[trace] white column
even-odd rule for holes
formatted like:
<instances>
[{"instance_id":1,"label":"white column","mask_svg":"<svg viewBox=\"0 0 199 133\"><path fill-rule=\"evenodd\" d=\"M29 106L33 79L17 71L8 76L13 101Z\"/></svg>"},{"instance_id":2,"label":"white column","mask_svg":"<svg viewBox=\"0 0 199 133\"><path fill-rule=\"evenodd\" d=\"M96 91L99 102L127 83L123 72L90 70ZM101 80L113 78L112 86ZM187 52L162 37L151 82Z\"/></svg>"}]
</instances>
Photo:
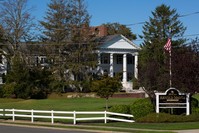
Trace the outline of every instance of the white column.
<instances>
[{"instance_id":1,"label":"white column","mask_svg":"<svg viewBox=\"0 0 199 133\"><path fill-rule=\"evenodd\" d=\"M113 77L113 53L111 53L110 56L110 77Z\"/></svg>"},{"instance_id":2,"label":"white column","mask_svg":"<svg viewBox=\"0 0 199 133\"><path fill-rule=\"evenodd\" d=\"M101 69L100 68L101 60L101 53L98 53L98 65L97 70Z\"/></svg>"},{"instance_id":3,"label":"white column","mask_svg":"<svg viewBox=\"0 0 199 133\"><path fill-rule=\"evenodd\" d=\"M121 81L126 82L127 82L127 54L124 54L123 57L123 80Z\"/></svg>"},{"instance_id":4,"label":"white column","mask_svg":"<svg viewBox=\"0 0 199 133\"><path fill-rule=\"evenodd\" d=\"M134 58L134 76L137 80L138 76L138 55L135 55Z\"/></svg>"}]
</instances>

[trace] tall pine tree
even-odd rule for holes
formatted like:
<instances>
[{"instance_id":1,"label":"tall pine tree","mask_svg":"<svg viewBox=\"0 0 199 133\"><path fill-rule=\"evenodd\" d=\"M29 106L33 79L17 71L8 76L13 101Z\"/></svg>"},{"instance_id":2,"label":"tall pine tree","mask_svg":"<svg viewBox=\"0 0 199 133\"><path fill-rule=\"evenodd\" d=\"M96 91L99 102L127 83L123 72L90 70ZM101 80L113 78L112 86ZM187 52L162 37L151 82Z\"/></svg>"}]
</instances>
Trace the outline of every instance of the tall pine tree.
<instances>
[{"instance_id":1,"label":"tall pine tree","mask_svg":"<svg viewBox=\"0 0 199 133\"><path fill-rule=\"evenodd\" d=\"M86 82L87 84L90 79L91 74L90 72L91 68L95 67L96 61L95 55L93 53L94 44L92 42L92 37L90 33L90 25L89 27L90 21L90 16L87 10L87 5L86 5L84 0L73 0L71 1L71 5L72 17L70 23L70 30L71 36L70 41L73 42L68 45L69 57L67 61L68 63L69 68L71 72L74 76L74 80L77 87L77 89L80 83L83 87L85 82Z\"/></svg>"},{"instance_id":2,"label":"tall pine tree","mask_svg":"<svg viewBox=\"0 0 199 133\"><path fill-rule=\"evenodd\" d=\"M55 78L59 81L55 83L60 85L57 86L63 86L63 82L65 81L65 77L63 74L66 68L66 62L64 62L64 58L63 51L67 44L67 42L69 39L69 23L71 19L72 14L71 16L70 0L51 0L49 4L48 5L48 9L44 18L44 21L40 21L40 23L44 28L45 29L43 33L42 41L47 43L48 44L47 51L48 51L46 56L50 59L48 60L53 60L51 68L53 72L55 77Z\"/></svg>"},{"instance_id":3,"label":"tall pine tree","mask_svg":"<svg viewBox=\"0 0 199 133\"><path fill-rule=\"evenodd\" d=\"M186 29L183 25L179 20L179 14L177 14L175 9L171 9L170 6L167 6L163 4L159 6L152 13L152 17L149 18L149 22L146 22L144 26L143 27L143 37L144 41L142 45L141 46L142 49L139 54L139 80L142 87L143 85L149 94L154 94L150 92L152 92L155 90L162 91L160 90L164 91L169 88L169 78L170 80L169 73L169 57L167 53L165 53L164 48L163 48L166 43L168 37L172 37L172 50L182 45L182 43L186 40L180 39L177 40L173 38L181 37Z\"/></svg>"},{"instance_id":4,"label":"tall pine tree","mask_svg":"<svg viewBox=\"0 0 199 133\"><path fill-rule=\"evenodd\" d=\"M44 17L44 21L40 21L40 23L45 29L45 31L43 32L45 36L43 38L47 41L52 43L54 42L59 44L65 42L63 41L67 41L68 29L68 23L70 20L71 15L70 12L68 0L51 0L51 1L48 5L48 9L46 13L46 16Z\"/></svg>"},{"instance_id":5,"label":"tall pine tree","mask_svg":"<svg viewBox=\"0 0 199 133\"><path fill-rule=\"evenodd\" d=\"M58 49L55 54L58 58L58 63L53 64L55 69L53 70L59 71L58 73L60 81L66 82L71 85L73 83L79 87L83 80L87 80L89 76L88 72L90 67L94 66L95 62L94 63L95 58L93 56L93 46L91 42L90 29L89 25L90 21L90 16L87 10L87 7L84 0L51 0L51 2L48 6L49 8L47 12L47 16L45 18L45 22L41 20L41 23L46 30L44 33L46 41L54 45L55 48ZM70 75L74 76L72 83L70 81L71 77Z\"/></svg>"}]
</instances>

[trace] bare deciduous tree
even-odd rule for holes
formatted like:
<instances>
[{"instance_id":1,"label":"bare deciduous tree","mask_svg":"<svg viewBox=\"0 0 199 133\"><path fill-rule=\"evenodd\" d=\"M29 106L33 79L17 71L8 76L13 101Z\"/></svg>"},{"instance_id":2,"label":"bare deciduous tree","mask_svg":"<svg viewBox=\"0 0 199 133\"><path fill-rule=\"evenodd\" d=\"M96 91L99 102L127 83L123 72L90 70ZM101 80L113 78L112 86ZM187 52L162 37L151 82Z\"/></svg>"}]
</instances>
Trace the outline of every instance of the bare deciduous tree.
<instances>
[{"instance_id":1,"label":"bare deciduous tree","mask_svg":"<svg viewBox=\"0 0 199 133\"><path fill-rule=\"evenodd\" d=\"M20 42L29 40L32 37L30 33L31 27L32 29L35 25L34 26L33 21L34 17L31 16L30 11L34 8L27 8L27 0L6 0L0 4L0 17L1 15L0 21L2 25L5 30L5 32L9 38L8 37L8 41L12 44L13 50L17 50L17 48Z\"/></svg>"}]
</instances>

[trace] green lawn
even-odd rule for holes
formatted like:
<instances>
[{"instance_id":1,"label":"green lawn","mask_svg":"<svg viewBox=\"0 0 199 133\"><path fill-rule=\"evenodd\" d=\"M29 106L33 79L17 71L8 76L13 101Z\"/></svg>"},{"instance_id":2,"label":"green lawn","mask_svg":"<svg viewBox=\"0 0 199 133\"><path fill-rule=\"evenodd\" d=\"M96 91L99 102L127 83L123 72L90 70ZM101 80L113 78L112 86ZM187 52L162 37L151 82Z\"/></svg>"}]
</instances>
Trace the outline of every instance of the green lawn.
<instances>
[{"instance_id":1,"label":"green lawn","mask_svg":"<svg viewBox=\"0 0 199 133\"><path fill-rule=\"evenodd\" d=\"M26 109L45 110L66 111L104 111L105 109L105 100L100 98L58 98L54 99L49 98L51 99L33 100L11 99L0 99L0 108L3 109L8 108L8 109L12 108L19 109ZM137 99L129 98L110 98L107 105L112 106L116 104L128 104L132 103Z\"/></svg>"},{"instance_id":2,"label":"green lawn","mask_svg":"<svg viewBox=\"0 0 199 133\"><path fill-rule=\"evenodd\" d=\"M8 99L0 98L0 109L4 109L6 108L11 109L9 108L22 109L26 109L45 110L66 111L104 111L105 109L105 99L99 98L67 98L64 96L60 97L54 96L50 96L50 98L46 99L36 100L28 99L30 100L16 99ZM133 98L110 98L108 102L108 105L111 106L118 104L130 104L132 103L137 99ZM199 95L195 95L195 97L199 99Z\"/></svg>"},{"instance_id":3,"label":"green lawn","mask_svg":"<svg viewBox=\"0 0 199 133\"><path fill-rule=\"evenodd\" d=\"M163 130L180 130L195 129L199 129L199 122L194 122L178 123L135 123L137 122L133 123L129 123L117 122L113 122L111 123L107 123L106 126L116 127L133 128L142 129L146 129ZM105 125L103 124L96 124L99 125ZM95 123L94 125L96 125Z\"/></svg>"}]
</instances>

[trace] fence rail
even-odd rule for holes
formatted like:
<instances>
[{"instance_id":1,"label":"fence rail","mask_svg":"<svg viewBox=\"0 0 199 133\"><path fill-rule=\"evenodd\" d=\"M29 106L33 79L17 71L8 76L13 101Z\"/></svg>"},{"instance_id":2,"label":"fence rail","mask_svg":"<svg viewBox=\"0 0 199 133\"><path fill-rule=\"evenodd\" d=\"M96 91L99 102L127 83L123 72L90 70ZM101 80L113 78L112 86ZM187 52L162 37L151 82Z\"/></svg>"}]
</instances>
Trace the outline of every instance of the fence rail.
<instances>
[{"instance_id":1,"label":"fence rail","mask_svg":"<svg viewBox=\"0 0 199 133\"><path fill-rule=\"evenodd\" d=\"M0 119L4 117L12 117L12 119L14 122L16 118L21 117L26 118L30 118L32 123L34 122L35 118L40 118L51 119L51 123L53 124L55 119L64 119L73 120L73 124L75 124L78 122L76 121L93 120L104 120L104 123L107 123L108 120L114 121L129 122L134 122L134 120L130 120L134 117L132 116L134 115L126 114L117 113L105 111L98 111L94 112L88 111L89 112L83 111L58 111L50 110L52 111L42 110L28 110L10 109L0 109L0 116L4 116L2 117L0 117ZM77 115L101 115L103 116L93 117L77 117ZM114 116L121 116L126 118L114 118ZM127 119L127 118L131 118L131 119ZM68 116L69 115L71 116Z\"/></svg>"}]
</instances>

